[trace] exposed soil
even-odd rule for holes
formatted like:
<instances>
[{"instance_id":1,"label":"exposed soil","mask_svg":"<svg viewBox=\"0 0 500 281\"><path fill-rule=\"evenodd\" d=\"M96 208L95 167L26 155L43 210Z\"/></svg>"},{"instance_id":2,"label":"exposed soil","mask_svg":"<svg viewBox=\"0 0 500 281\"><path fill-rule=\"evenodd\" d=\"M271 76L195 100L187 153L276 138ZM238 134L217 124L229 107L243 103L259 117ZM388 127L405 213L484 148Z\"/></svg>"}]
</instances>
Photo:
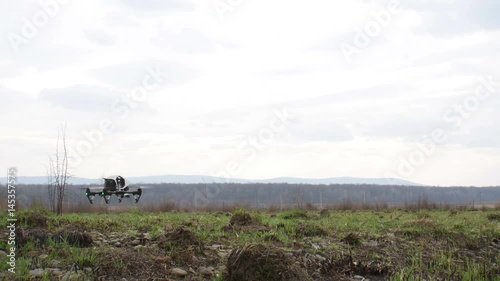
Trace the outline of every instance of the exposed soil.
<instances>
[{"instance_id":1,"label":"exposed soil","mask_svg":"<svg viewBox=\"0 0 500 281\"><path fill-rule=\"evenodd\" d=\"M25 246L28 242L32 242L35 246L40 247L46 247L49 240L55 243L60 243L67 242L70 246L77 247L88 247L92 246L93 241L91 235L85 232L66 230L62 230L55 233L51 233L50 231L45 228L41 228L25 229L21 227L16 229L16 242L19 247Z\"/></svg>"},{"instance_id":2,"label":"exposed soil","mask_svg":"<svg viewBox=\"0 0 500 281\"><path fill-rule=\"evenodd\" d=\"M247 246L241 249L234 249L229 256L227 263L227 281L257 281L264 280L287 281L304 281L313 280L308 275L306 271L296 265L284 251L276 248L271 248L259 244Z\"/></svg>"},{"instance_id":3,"label":"exposed soil","mask_svg":"<svg viewBox=\"0 0 500 281\"><path fill-rule=\"evenodd\" d=\"M230 232L234 230L243 231L257 231L262 232L269 231L270 228L254 218L248 213L240 212L242 213L236 213L232 216L228 225L222 228L225 231Z\"/></svg>"},{"instance_id":4,"label":"exposed soil","mask_svg":"<svg viewBox=\"0 0 500 281\"><path fill-rule=\"evenodd\" d=\"M320 217L322 218L326 218L330 216L330 212L326 209L324 209L320 211Z\"/></svg>"},{"instance_id":5,"label":"exposed soil","mask_svg":"<svg viewBox=\"0 0 500 281\"><path fill-rule=\"evenodd\" d=\"M48 219L47 218L44 214L36 212L26 212L21 215L18 220L19 220L20 225L28 225L32 228L46 228L47 226Z\"/></svg>"},{"instance_id":6,"label":"exposed soil","mask_svg":"<svg viewBox=\"0 0 500 281\"><path fill-rule=\"evenodd\" d=\"M88 247L92 246L93 240L91 236L87 233L86 232L74 231L70 231L64 230L56 233L51 237L54 242L58 243L66 241L69 245L76 247Z\"/></svg>"},{"instance_id":7,"label":"exposed soil","mask_svg":"<svg viewBox=\"0 0 500 281\"><path fill-rule=\"evenodd\" d=\"M112 280L114 276L133 276L137 278L158 277L167 275L168 271L165 266L165 264L162 260L152 259L149 253L127 248L111 248L110 250L99 254L96 263L100 265L97 269L96 275L101 277L104 280Z\"/></svg>"},{"instance_id":8,"label":"exposed soil","mask_svg":"<svg viewBox=\"0 0 500 281\"><path fill-rule=\"evenodd\" d=\"M196 234L184 227L178 227L172 231L164 234L164 239L160 239L159 245L169 248L175 247L185 249L192 246L202 249L203 248L203 244Z\"/></svg>"},{"instance_id":9,"label":"exposed soil","mask_svg":"<svg viewBox=\"0 0 500 281\"><path fill-rule=\"evenodd\" d=\"M375 214L370 219L380 218L381 224L390 224L377 234L371 233L377 224L363 230L365 219L358 228L340 229L346 221L338 221L351 213L341 213L322 221L315 218L319 212L307 212L308 220L303 219L303 212L293 211L273 216L268 214L253 216L243 212L235 212L230 219L226 213L212 216L203 215L183 216L181 222L172 226L168 216L162 221L153 217L146 224L134 226L130 229L116 228L113 223L119 224L116 219L95 217L96 222L89 220L78 220L76 226L65 218L48 220L30 215L25 217L25 223L29 221L35 225L19 226L16 231L20 257L30 261L27 280L161 280L231 281L290 280L303 281L363 280L379 281L401 276L401 272L405 272L405 278L423 280L463 280L464 265L476 267L478 280L497 280L500 275L500 235L493 227L477 236L471 235L466 223L457 228L457 224L465 220L461 218L451 225L435 216L413 215L396 225L401 213L383 215ZM498 220L483 216L486 225L498 226ZM0 274L0 280L14 280L12 276ZM443 262L449 262L450 266L434 271ZM356 223L355 219L347 221Z\"/></svg>"},{"instance_id":10,"label":"exposed soil","mask_svg":"<svg viewBox=\"0 0 500 281\"><path fill-rule=\"evenodd\" d=\"M299 210L291 210L293 211L289 211L283 214L283 218L288 220L289 219L305 219L309 218L309 216L305 211Z\"/></svg>"},{"instance_id":11,"label":"exposed soil","mask_svg":"<svg viewBox=\"0 0 500 281\"><path fill-rule=\"evenodd\" d=\"M341 241L347 244L352 246L359 245L361 244L361 240L359 236L353 233L350 233L345 236L345 237L341 239Z\"/></svg>"},{"instance_id":12,"label":"exposed soil","mask_svg":"<svg viewBox=\"0 0 500 281\"><path fill-rule=\"evenodd\" d=\"M486 217L491 221L500 221L500 214L490 214Z\"/></svg>"}]
</instances>

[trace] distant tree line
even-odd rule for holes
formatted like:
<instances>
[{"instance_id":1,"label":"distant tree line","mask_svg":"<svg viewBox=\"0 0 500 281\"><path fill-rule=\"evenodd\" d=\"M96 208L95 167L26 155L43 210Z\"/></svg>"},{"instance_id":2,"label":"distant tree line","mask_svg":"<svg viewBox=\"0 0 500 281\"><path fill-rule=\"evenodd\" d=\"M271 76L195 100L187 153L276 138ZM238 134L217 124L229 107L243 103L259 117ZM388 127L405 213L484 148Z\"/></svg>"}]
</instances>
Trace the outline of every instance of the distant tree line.
<instances>
[{"instance_id":1,"label":"distant tree line","mask_svg":"<svg viewBox=\"0 0 500 281\"><path fill-rule=\"evenodd\" d=\"M149 189L144 189L143 195L138 205L126 200L118 205L116 197L112 197L110 206L136 206L145 208L169 204L174 205L178 208L195 209L203 209L209 207L221 207L235 205L242 205L254 208L285 207L295 207L302 208L306 206L322 207L346 203L361 204L383 204L394 206L424 202L446 205L473 204L500 204L500 187L444 187L422 186L403 186L352 184L321 185L276 183L270 184L257 183L247 184L226 183L188 184L164 183L160 184L148 184ZM17 189L18 193L18 204L22 207L30 207L34 205L51 206L50 197L46 185L19 185ZM88 185L67 185L64 205L69 206L84 206L89 209L95 206L104 205L104 200L96 199L94 205L90 205L85 195L85 189ZM0 193L5 193L5 188Z\"/></svg>"}]
</instances>

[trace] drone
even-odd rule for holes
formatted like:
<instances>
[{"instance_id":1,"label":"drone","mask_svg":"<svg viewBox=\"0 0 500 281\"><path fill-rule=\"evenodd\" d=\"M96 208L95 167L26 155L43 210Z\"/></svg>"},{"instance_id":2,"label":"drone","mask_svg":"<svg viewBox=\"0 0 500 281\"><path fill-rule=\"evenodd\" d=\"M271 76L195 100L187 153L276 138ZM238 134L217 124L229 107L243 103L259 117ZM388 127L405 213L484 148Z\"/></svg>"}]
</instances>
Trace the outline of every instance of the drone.
<instances>
[{"instance_id":1,"label":"drone","mask_svg":"<svg viewBox=\"0 0 500 281\"><path fill-rule=\"evenodd\" d=\"M93 191L89 188L86 189L86 195L90 203L93 204L95 195L98 195L104 198L107 205L112 195L116 195L120 204L124 198L129 198L133 197L137 204L142 194L142 188L138 186L136 190L132 191L131 188L136 188L126 184L125 180L122 176L118 176L115 178L104 178L104 185L101 191Z\"/></svg>"}]
</instances>

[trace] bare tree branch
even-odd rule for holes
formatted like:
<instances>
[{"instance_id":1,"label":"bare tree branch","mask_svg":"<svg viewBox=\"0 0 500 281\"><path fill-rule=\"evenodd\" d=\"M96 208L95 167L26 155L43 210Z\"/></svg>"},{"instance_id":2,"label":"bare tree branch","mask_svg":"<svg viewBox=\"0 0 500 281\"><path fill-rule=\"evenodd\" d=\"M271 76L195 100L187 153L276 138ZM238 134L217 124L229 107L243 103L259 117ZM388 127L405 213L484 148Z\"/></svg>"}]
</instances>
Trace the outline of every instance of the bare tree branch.
<instances>
[{"instance_id":1,"label":"bare tree branch","mask_svg":"<svg viewBox=\"0 0 500 281\"><path fill-rule=\"evenodd\" d=\"M49 156L49 168L46 167L47 173L47 179L50 209L59 215L62 215L65 196L66 187L69 176L68 156L66 140L66 125L62 126L58 130L58 136L56 144L56 150L55 157L53 158Z\"/></svg>"}]
</instances>

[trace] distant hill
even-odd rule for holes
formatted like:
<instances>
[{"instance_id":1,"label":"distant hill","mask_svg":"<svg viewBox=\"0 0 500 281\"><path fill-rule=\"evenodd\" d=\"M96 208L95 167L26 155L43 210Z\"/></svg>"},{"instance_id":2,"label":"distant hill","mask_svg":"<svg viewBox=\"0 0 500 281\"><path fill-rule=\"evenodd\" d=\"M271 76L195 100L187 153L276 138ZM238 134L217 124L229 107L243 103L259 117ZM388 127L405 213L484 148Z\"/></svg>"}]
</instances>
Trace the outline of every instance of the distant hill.
<instances>
[{"instance_id":1,"label":"distant hill","mask_svg":"<svg viewBox=\"0 0 500 281\"><path fill-rule=\"evenodd\" d=\"M392 178L368 178L346 177L339 177L319 179L309 178L279 177L281 178L275 178L263 180L253 181L255 182L264 183L279 183L302 184L326 184L324 185L333 184L363 184L386 185L393 185L416 186L422 186L422 184L415 183L408 181L400 179Z\"/></svg>"},{"instance_id":2,"label":"distant hill","mask_svg":"<svg viewBox=\"0 0 500 281\"><path fill-rule=\"evenodd\" d=\"M226 179L209 176L191 175L159 175L157 176L131 177L124 177L131 183L155 184L160 183L183 183L187 184L200 183L219 183L223 182L234 183L278 183L301 184L326 184L363 184L386 185L419 186L423 185L400 179L392 178L368 178L346 177L339 177L319 179L310 178L279 177L270 179L256 180L240 179L236 178ZM48 179L44 176L22 176L17 179L17 183L22 184L46 184ZM101 184L101 179L97 179L73 177L68 180L68 184ZM0 177L0 184L6 184L6 177Z\"/></svg>"}]
</instances>

